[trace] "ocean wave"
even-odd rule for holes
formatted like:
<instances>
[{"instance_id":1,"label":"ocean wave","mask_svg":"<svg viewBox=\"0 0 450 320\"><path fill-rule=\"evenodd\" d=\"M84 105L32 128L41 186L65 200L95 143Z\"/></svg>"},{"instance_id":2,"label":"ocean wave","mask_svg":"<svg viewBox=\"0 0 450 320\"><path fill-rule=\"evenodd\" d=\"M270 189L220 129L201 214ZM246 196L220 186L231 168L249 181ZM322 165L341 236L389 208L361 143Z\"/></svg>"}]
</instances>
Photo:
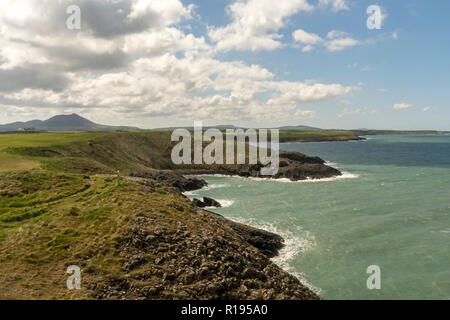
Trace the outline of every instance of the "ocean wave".
<instances>
[{"instance_id":1,"label":"ocean wave","mask_svg":"<svg viewBox=\"0 0 450 320\"><path fill-rule=\"evenodd\" d=\"M188 191L181 193L185 196L188 197L192 196L196 196L198 195L198 191L200 190L196 190L192 191Z\"/></svg>"},{"instance_id":2,"label":"ocean wave","mask_svg":"<svg viewBox=\"0 0 450 320\"><path fill-rule=\"evenodd\" d=\"M211 184L201 189L204 190L210 190L220 188L228 187L230 185L226 184Z\"/></svg>"},{"instance_id":3,"label":"ocean wave","mask_svg":"<svg viewBox=\"0 0 450 320\"><path fill-rule=\"evenodd\" d=\"M183 192L183 195L188 196L186 197L193 196L199 196L199 192L202 191L215 189L220 188L228 187L230 185L226 184L211 184L197 190Z\"/></svg>"},{"instance_id":4,"label":"ocean wave","mask_svg":"<svg viewBox=\"0 0 450 320\"><path fill-rule=\"evenodd\" d=\"M294 181L294 183L311 182L327 182L340 180L349 179L356 179L360 177L361 176L357 174L344 171L343 171L341 176L337 176L328 178L315 179L309 178L306 180Z\"/></svg>"},{"instance_id":5,"label":"ocean wave","mask_svg":"<svg viewBox=\"0 0 450 320\"><path fill-rule=\"evenodd\" d=\"M231 207L234 203L236 201L232 200L218 199L217 201L221 204L222 208L226 208Z\"/></svg>"},{"instance_id":6,"label":"ocean wave","mask_svg":"<svg viewBox=\"0 0 450 320\"><path fill-rule=\"evenodd\" d=\"M234 200L230 200L218 199L216 201L220 203L221 207L219 208L213 206L211 207L205 207L205 209L210 210L224 208L226 208L230 207L234 204Z\"/></svg>"}]
</instances>

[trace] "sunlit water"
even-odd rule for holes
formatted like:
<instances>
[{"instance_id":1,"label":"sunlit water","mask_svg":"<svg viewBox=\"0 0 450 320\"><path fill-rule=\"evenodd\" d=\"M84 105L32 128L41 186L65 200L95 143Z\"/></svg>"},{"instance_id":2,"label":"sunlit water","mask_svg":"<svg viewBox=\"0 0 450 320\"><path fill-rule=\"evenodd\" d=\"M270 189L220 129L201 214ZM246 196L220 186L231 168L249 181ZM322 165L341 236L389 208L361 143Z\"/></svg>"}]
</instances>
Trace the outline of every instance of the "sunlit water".
<instances>
[{"instance_id":1,"label":"sunlit water","mask_svg":"<svg viewBox=\"0 0 450 320\"><path fill-rule=\"evenodd\" d=\"M320 156L345 173L344 178L315 182L299 182L293 183L229 177L202 177L209 183L209 187L188 195L192 197L210 196L220 201L225 207L215 211L229 218L281 234L286 240L286 246L278 257L274 259L276 263L297 276L326 299L450 299L450 136L373 136L362 142L289 143L280 145L282 149ZM381 290L369 290L365 284L369 275L366 271L369 265L378 265L381 269Z\"/></svg>"}]
</instances>

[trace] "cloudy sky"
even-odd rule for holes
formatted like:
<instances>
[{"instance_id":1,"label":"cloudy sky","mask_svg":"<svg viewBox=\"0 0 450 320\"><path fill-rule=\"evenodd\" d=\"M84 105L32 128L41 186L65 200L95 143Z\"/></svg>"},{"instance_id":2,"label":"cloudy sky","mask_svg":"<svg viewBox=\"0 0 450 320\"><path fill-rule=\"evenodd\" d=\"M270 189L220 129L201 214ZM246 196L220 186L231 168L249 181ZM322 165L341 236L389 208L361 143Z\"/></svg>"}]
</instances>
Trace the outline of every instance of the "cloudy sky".
<instances>
[{"instance_id":1,"label":"cloudy sky","mask_svg":"<svg viewBox=\"0 0 450 320\"><path fill-rule=\"evenodd\" d=\"M449 0L385 0L371 1L339 0L6 0L0 0L0 123L22 120L43 119L61 113L77 113L99 123L137 126L149 128L192 124L194 120L202 120L207 124L235 124L256 127L305 124L328 128L433 129L450 130L450 63L450 24L447 17L450 7ZM81 12L81 28L72 30L67 27L67 7L77 5ZM367 9L371 4L381 7L381 29L369 29Z\"/></svg>"}]
</instances>

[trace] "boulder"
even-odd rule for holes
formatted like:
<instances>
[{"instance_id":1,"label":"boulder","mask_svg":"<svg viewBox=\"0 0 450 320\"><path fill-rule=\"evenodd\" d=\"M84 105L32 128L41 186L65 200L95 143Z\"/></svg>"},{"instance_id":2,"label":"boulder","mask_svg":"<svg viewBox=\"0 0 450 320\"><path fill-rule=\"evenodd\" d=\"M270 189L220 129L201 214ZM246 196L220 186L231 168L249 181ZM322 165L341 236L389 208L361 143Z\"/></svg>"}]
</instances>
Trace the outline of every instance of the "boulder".
<instances>
[{"instance_id":1,"label":"boulder","mask_svg":"<svg viewBox=\"0 0 450 320\"><path fill-rule=\"evenodd\" d=\"M221 206L221 204L217 201L211 198L207 197L203 197L203 203L204 203L206 207L213 207L220 208Z\"/></svg>"},{"instance_id":2,"label":"boulder","mask_svg":"<svg viewBox=\"0 0 450 320\"><path fill-rule=\"evenodd\" d=\"M206 207L206 204L202 201L196 198L195 197L192 201L194 205L200 208L202 208Z\"/></svg>"}]
</instances>

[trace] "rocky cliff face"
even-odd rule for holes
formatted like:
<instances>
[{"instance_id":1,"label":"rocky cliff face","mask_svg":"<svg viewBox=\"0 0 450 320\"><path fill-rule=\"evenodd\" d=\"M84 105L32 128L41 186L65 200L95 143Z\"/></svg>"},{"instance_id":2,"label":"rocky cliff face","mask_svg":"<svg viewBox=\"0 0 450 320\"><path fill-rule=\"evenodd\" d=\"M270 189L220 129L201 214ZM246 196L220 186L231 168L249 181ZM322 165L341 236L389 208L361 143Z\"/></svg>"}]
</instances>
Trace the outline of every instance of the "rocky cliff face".
<instances>
[{"instance_id":1,"label":"rocky cliff face","mask_svg":"<svg viewBox=\"0 0 450 320\"><path fill-rule=\"evenodd\" d=\"M236 224L209 212L197 208L196 221L191 221L205 226L201 232L193 231L188 224L179 222L176 229L172 230L159 224L157 220L150 217L138 217L120 244L120 250L125 258L123 269L129 276L122 278L111 278L107 281L93 284L91 288L96 299L116 298L121 299L240 299L320 299L316 294L306 287L295 277L282 270L271 262L269 257L273 255L275 249L281 246L281 238L266 232ZM154 260L148 261L142 252L154 252ZM154 277L161 279L158 283L145 284Z\"/></svg>"}]
</instances>

